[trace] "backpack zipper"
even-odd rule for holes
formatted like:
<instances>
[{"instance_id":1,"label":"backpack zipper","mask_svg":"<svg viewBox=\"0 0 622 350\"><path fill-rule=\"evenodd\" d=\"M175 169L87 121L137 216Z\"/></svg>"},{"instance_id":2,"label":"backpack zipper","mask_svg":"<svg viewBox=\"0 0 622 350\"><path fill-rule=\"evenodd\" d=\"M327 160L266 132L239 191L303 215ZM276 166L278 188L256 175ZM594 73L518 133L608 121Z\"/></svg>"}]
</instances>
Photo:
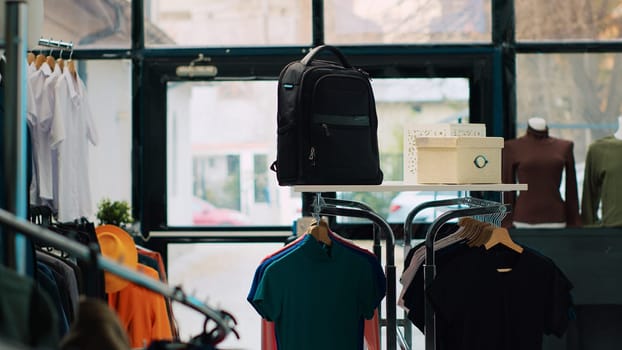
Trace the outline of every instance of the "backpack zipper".
<instances>
[{"instance_id":1,"label":"backpack zipper","mask_svg":"<svg viewBox=\"0 0 622 350\"><path fill-rule=\"evenodd\" d=\"M315 166L316 164L315 160L316 156L316 153L315 148L313 145L310 150L310 152L308 158L311 162L311 166Z\"/></svg>"}]
</instances>

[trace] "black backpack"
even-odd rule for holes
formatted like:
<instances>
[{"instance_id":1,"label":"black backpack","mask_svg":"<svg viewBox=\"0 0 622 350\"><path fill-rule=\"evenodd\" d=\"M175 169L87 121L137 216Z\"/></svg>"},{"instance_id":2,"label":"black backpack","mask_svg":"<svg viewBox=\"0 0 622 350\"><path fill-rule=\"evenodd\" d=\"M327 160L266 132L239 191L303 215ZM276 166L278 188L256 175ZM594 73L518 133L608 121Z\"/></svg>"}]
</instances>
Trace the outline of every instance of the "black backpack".
<instances>
[{"instance_id":1,"label":"black backpack","mask_svg":"<svg viewBox=\"0 0 622 350\"><path fill-rule=\"evenodd\" d=\"M357 184L380 184L384 178L380 168L377 135L378 123L374 98L369 75L365 72L350 65L344 55L334 46L323 45L313 48L302 60L292 62L285 66L280 74L278 87L277 144L277 158L270 168L276 172L279 186L309 184L320 185ZM320 51L330 51L339 59L340 63L315 59Z\"/></svg>"}]
</instances>

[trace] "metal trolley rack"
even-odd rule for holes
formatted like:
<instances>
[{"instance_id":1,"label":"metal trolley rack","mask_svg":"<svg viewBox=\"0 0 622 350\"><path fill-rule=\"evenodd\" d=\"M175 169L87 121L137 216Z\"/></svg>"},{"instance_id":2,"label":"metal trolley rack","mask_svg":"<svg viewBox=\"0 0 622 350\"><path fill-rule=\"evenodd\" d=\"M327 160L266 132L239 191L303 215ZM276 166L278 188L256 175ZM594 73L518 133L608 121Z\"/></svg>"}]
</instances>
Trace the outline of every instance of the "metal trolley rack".
<instances>
[{"instance_id":1,"label":"metal trolley rack","mask_svg":"<svg viewBox=\"0 0 622 350\"><path fill-rule=\"evenodd\" d=\"M365 204L346 200L322 198L320 194L324 192L391 192L414 191L486 191L497 192L527 190L527 184L484 184L450 185L405 184L400 182L386 182L380 185L297 185L292 188L297 192L307 192L316 194L314 205L315 214L364 218L371 220L374 224L374 252L379 256L380 251L379 247L380 239L376 231L377 227L384 232L384 238L386 242L385 273L387 278L386 319L381 320L381 326L386 326L386 350L394 350L398 348L398 339L400 349L409 349L412 336L409 323L404 319L397 320L396 279L396 268L394 259L395 237L388 223ZM441 215L432 223L425 241L430 240L430 251L433 252L433 240L439 228L446 222L456 217L488 214L499 211L500 206L506 207L497 202L485 201L470 197L455 199L428 202L414 208L406 222L411 222L405 231L405 249L410 249L410 233L412 229L412 220L417 213L426 208L437 206L447 206L459 204L477 206L447 212ZM426 350L434 349L435 343L435 337L426 335ZM405 330L404 336L399 335L398 326L403 326ZM428 317L434 320L434 314L426 311L426 322ZM433 325L432 328L426 328L426 333L433 334ZM426 250L426 259L434 257ZM434 270L432 259L429 269Z\"/></svg>"}]
</instances>

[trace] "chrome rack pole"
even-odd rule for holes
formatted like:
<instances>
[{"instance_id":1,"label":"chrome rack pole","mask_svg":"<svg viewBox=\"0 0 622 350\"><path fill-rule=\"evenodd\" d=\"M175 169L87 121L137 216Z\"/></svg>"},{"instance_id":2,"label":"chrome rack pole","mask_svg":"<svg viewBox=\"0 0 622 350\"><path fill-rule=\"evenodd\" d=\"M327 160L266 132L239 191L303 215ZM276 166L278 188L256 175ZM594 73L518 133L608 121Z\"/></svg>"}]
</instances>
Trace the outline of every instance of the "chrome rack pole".
<instances>
[{"instance_id":1,"label":"chrome rack pole","mask_svg":"<svg viewBox=\"0 0 622 350\"><path fill-rule=\"evenodd\" d=\"M381 217L372 211L355 208L342 208L329 205L325 205L319 214L328 215L366 218L377 224L385 231L386 249L386 256L385 273L387 280L386 303L387 335L386 343L388 350L392 350L397 348L396 309L396 270L394 258L395 237L388 223Z\"/></svg>"},{"instance_id":2,"label":"chrome rack pole","mask_svg":"<svg viewBox=\"0 0 622 350\"><path fill-rule=\"evenodd\" d=\"M3 162L4 180L3 186L6 192L4 204L8 211L21 218L26 218L27 214L26 157L26 83L27 15L27 3L23 1L5 1L6 6L5 19L5 53L7 64L7 68L2 78L5 82L4 89L4 135L2 135L4 146ZM4 231L6 256L7 265L22 275L27 274L26 243L25 238L9 229Z\"/></svg>"},{"instance_id":3,"label":"chrome rack pole","mask_svg":"<svg viewBox=\"0 0 622 350\"><path fill-rule=\"evenodd\" d=\"M426 250L424 268L424 290L427 290L432 284L435 278L436 270L434 248L434 243L438 232L442 225L450 220L461 217L496 213L502 211L507 211L508 205L498 203L492 206L469 208L451 210L442 214L432 223L427 232L425 242ZM435 316L434 310L430 301L426 298L424 307L425 319L425 326L424 330L425 340L425 350L436 350L436 339Z\"/></svg>"}]
</instances>

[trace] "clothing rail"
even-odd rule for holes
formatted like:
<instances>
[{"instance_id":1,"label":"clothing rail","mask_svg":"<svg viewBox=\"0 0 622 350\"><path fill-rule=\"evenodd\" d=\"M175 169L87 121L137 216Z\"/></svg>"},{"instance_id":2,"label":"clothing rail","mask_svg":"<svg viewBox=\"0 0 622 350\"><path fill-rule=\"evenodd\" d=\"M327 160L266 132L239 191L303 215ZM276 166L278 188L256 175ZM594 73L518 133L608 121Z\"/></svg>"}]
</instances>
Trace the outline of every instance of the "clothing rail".
<instances>
[{"instance_id":1,"label":"clothing rail","mask_svg":"<svg viewBox=\"0 0 622 350\"><path fill-rule=\"evenodd\" d=\"M345 207L351 207L369 211L374 212L374 211L371 207L364 203L356 201L341 199L327 198L323 198L324 203L329 205L333 205ZM373 239L374 243L373 250L374 253L380 260L382 255L381 248L381 242L379 234L380 227L375 223L373 225Z\"/></svg>"},{"instance_id":2,"label":"clothing rail","mask_svg":"<svg viewBox=\"0 0 622 350\"><path fill-rule=\"evenodd\" d=\"M48 47L73 50L73 42L67 42L60 40L53 40L51 37L50 39L40 38L38 42L38 45Z\"/></svg>"},{"instance_id":3,"label":"clothing rail","mask_svg":"<svg viewBox=\"0 0 622 350\"><path fill-rule=\"evenodd\" d=\"M152 279L103 256L96 251L77 242L71 241L43 227L18 218L4 209L0 209L0 224L8 226L25 235L50 244L81 260L95 264L100 268L122 278L135 283L150 290L179 302L205 315L209 319L213 320L218 326L218 330L213 334L215 338L223 339L231 332L237 333L234 328L235 322L231 317L202 303L194 297L186 295L179 287L171 287L157 280Z\"/></svg>"},{"instance_id":4,"label":"clothing rail","mask_svg":"<svg viewBox=\"0 0 622 350\"><path fill-rule=\"evenodd\" d=\"M387 222L368 207L362 203L336 199L314 200L315 212L321 215L339 216L365 218L370 220L377 225L385 232L386 248L386 256L385 273L387 280L386 303L386 325L387 329L386 336L387 349L391 350L397 348L397 332L396 309L396 271L394 254L395 238L392 230ZM348 205L355 208L344 208ZM321 196L319 193L315 196Z\"/></svg>"},{"instance_id":5,"label":"clothing rail","mask_svg":"<svg viewBox=\"0 0 622 350\"><path fill-rule=\"evenodd\" d=\"M450 210L440 215L436 218L428 229L425 240L425 244L426 250L424 268L424 287L426 291L431 286L435 278L436 270L434 248L436 236L441 226L450 220L461 217L470 216L496 214L506 214L510 209L509 205L496 202L469 197L458 198L445 200L430 201L416 206L408 215L404 224L405 246L410 244L412 225L412 221L418 213L427 208L457 205L465 205L469 207ZM425 337L425 350L435 350L436 346L436 338L435 317L433 308L431 302L425 297L424 313L425 317L424 333Z\"/></svg>"}]
</instances>

